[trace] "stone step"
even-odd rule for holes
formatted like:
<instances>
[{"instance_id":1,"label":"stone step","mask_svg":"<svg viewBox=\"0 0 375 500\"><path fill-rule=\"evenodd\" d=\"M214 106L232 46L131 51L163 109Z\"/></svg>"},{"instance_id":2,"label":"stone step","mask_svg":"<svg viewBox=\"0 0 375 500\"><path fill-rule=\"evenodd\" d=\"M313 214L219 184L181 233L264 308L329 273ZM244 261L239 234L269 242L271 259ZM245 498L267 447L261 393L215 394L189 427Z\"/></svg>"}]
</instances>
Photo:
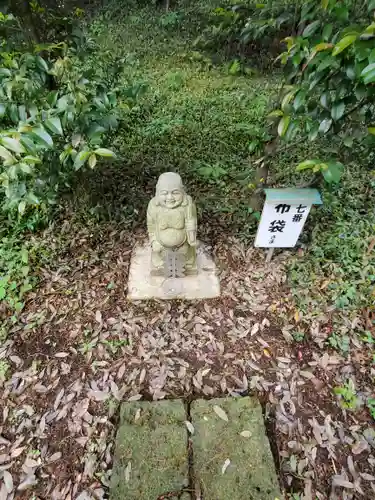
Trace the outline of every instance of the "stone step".
<instances>
[{"instance_id":1,"label":"stone step","mask_svg":"<svg viewBox=\"0 0 375 500\"><path fill-rule=\"evenodd\" d=\"M188 472L187 449L187 436L185 423L186 414L183 402L179 399L170 401L124 403L121 408L120 425L117 436L111 491L111 500L157 500L159 496L165 493L178 490L187 485ZM189 500L189 494L184 498Z\"/></svg>"},{"instance_id":2,"label":"stone step","mask_svg":"<svg viewBox=\"0 0 375 500\"><path fill-rule=\"evenodd\" d=\"M201 488L203 500L274 500L281 497L270 447L265 432L261 407L256 399L246 397L194 401L191 405L190 413L194 432L190 437L193 451L193 469L189 472L195 476L196 492ZM180 491L188 485L189 471L187 445L186 410L181 400L124 403L121 407L120 424L117 436L110 500L157 500L164 494ZM190 494L185 492L180 500L190 500ZM193 500L197 497L192 495Z\"/></svg>"},{"instance_id":3,"label":"stone step","mask_svg":"<svg viewBox=\"0 0 375 500\"><path fill-rule=\"evenodd\" d=\"M261 407L256 399L248 397L193 401L191 408L191 419L194 425L193 446L195 474L201 485L204 500L274 500L281 497L273 459L268 439L265 432Z\"/></svg>"}]
</instances>

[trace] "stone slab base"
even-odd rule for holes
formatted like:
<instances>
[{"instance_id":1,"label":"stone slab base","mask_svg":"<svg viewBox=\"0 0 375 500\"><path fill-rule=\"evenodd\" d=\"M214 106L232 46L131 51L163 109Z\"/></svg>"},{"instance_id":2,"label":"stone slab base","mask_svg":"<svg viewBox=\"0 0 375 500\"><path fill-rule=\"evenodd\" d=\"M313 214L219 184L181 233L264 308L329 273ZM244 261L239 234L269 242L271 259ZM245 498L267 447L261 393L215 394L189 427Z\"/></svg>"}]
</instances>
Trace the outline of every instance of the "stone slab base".
<instances>
[{"instance_id":1,"label":"stone slab base","mask_svg":"<svg viewBox=\"0 0 375 500\"><path fill-rule=\"evenodd\" d=\"M128 283L128 298L131 300L142 300L155 298L162 299L205 299L218 297L220 294L220 287L215 265L212 259L205 250L202 244L198 244L197 255L198 276L188 276L181 278L169 278L150 276L151 254L151 247L147 245L135 247L132 255Z\"/></svg>"}]
</instances>

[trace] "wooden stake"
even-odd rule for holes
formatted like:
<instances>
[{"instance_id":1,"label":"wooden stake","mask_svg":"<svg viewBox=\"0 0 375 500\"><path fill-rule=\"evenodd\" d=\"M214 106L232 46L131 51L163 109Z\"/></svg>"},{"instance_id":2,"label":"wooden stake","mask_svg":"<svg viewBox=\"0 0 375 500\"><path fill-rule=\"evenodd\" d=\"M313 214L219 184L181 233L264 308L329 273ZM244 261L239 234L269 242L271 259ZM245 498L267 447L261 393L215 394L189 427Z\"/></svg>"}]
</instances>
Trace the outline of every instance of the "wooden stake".
<instances>
[{"instance_id":1,"label":"wooden stake","mask_svg":"<svg viewBox=\"0 0 375 500\"><path fill-rule=\"evenodd\" d=\"M274 251L275 248L273 247L270 248L269 247L266 255L266 263L269 263L271 261Z\"/></svg>"}]
</instances>

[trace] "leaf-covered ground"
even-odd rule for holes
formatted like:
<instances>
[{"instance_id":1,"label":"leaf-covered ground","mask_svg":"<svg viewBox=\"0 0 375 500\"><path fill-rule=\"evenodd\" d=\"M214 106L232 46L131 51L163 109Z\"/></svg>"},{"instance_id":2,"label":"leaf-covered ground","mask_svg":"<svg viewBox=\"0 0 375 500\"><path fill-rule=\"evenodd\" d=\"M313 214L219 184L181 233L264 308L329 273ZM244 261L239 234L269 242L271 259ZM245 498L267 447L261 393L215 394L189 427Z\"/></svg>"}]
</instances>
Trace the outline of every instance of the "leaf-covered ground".
<instances>
[{"instance_id":1,"label":"leaf-covered ground","mask_svg":"<svg viewBox=\"0 0 375 500\"><path fill-rule=\"evenodd\" d=\"M369 499L375 497L375 432L370 413L375 372L370 346L375 334L373 311L360 306L371 284L365 273L373 250L370 215L361 227L363 206L371 206L370 187L361 192L363 182L355 173L348 175L338 193L326 193L324 208L311 215L304 239L304 248L276 256L270 265L265 265L264 254L232 236L237 233L243 241L251 241L256 221L247 213L248 184L252 170L246 145L255 125L260 128L276 83L274 78L231 76L223 65L217 67L195 53L187 26L188 16L195 16L195 9L166 14L153 10L128 12L121 6L108 17L105 13L92 22L91 29L106 55L119 51L123 54L123 81L146 80L150 88L143 101L132 110L130 125L120 131L114 145L123 160L78 185L73 203L59 222L30 242L45 249L42 263L31 260L39 269L39 285L28 297L25 309L0 346L0 499L75 499L104 498L108 493L119 402L138 399L185 398L257 394L262 403L272 448L286 499ZM211 246L220 274L222 293L220 299L195 302L129 302L126 297L128 267L134 242L144 239L144 211L159 172L167 168L179 169L197 201L200 214L200 237ZM278 175L286 177L305 153L292 150L287 162L279 165ZM347 300L341 309L325 296L330 287ZM286 273L293 260L293 294ZM120 222L103 222L104 217Z\"/></svg>"},{"instance_id":2,"label":"leaf-covered ground","mask_svg":"<svg viewBox=\"0 0 375 500\"><path fill-rule=\"evenodd\" d=\"M257 393L262 401L282 486L288 491L304 491L304 498L371 498L375 491L374 456L375 435L367 411L344 411L332 391L348 373L356 378L357 389L364 398L371 388L366 350L359 346L347 360L323 347L321 341L329 327L327 318L318 319L311 327L312 342L301 344L291 343L290 334L298 319L285 279L283 256L265 266L263 253L232 239L214 244L212 249L220 272L222 296L215 300L195 302L178 301L130 303L126 297L127 275L132 247L144 234L131 234L117 226L103 225L97 234L66 221L59 227L44 234L44 241L52 248L58 247L55 262L43 270L43 282L30 299L18 325L0 350L0 357L10 364L1 389L2 411L0 431L0 468L3 479L0 498L80 499L105 497L111 471L117 407L120 401L144 399L211 397Z\"/></svg>"}]
</instances>

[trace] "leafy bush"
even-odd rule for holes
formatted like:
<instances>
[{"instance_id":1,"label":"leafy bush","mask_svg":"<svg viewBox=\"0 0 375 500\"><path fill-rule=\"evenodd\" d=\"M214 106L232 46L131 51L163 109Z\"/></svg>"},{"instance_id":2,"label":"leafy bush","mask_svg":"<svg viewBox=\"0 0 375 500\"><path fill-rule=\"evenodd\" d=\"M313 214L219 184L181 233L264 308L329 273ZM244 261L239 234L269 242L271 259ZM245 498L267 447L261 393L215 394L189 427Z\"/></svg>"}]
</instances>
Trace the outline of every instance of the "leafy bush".
<instances>
[{"instance_id":1,"label":"leafy bush","mask_svg":"<svg viewBox=\"0 0 375 500\"><path fill-rule=\"evenodd\" d=\"M375 124L373 120L375 90L373 84L375 80L375 24L373 20L375 5L373 0L357 1L316 0L298 1L271 1L261 4L250 3L215 9L209 24L197 41L201 47L210 48L237 42L247 55L245 47L260 40L262 46L255 49L257 56L265 47L269 51L272 44L283 40L287 50L281 53L277 59L285 67L285 81L274 110L270 115L269 138L263 142L263 149L266 157L268 143L277 143L280 137L282 141L311 140L326 137L331 145L328 154L298 163L297 171L311 171L316 179L319 175L329 183L339 183L343 169L342 159L347 159L353 147L368 168L373 164L373 147L375 143ZM279 146L272 150L277 153Z\"/></svg>"},{"instance_id":2,"label":"leafy bush","mask_svg":"<svg viewBox=\"0 0 375 500\"><path fill-rule=\"evenodd\" d=\"M311 141L323 136L329 138L331 145L330 154L324 158L309 159L299 164L297 171L309 169L316 173L322 173L326 182L339 182L343 168L336 158L355 148L356 154L360 154L363 159L370 154L375 144L375 129L373 119L375 90L373 84L375 80L375 25L373 18L375 3L371 0L359 3L354 1L338 2L331 0L313 1L305 2L300 12L299 25L305 26L301 34L285 38L288 50L279 56L286 68L286 85L280 101L280 108L272 114L278 118L278 135L292 141L301 134Z\"/></svg>"},{"instance_id":3,"label":"leafy bush","mask_svg":"<svg viewBox=\"0 0 375 500\"><path fill-rule=\"evenodd\" d=\"M0 164L0 207L3 214L0 247L0 317L6 320L12 314L23 310L25 293L33 287L35 271L31 272L28 260L29 254L19 235L23 230L34 230L46 221L52 205L56 204L59 191L72 185L76 172L87 166L92 169L104 158L113 158L115 153L107 147L112 140L113 134L124 119L143 86L117 86L121 70L118 58L107 54L103 68L90 56L95 47L94 41L85 36L82 26L77 25L77 19L81 17L82 11L74 11L73 17L65 16L61 17L58 11L47 10L34 1L30 5L31 11L20 10L21 19L8 12L0 15L0 35L2 47L0 54ZM25 27L29 16L30 22L39 19L44 31L43 36L53 41L41 44L38 33L30 33ZM12 2L11 6L19 6L18 2Z\"/></svg>"},{"instance_id":4,"label":"leafy bush","mask_svg":"<svg viewBox=\"0 0 375 500\"><path fill-rule=\"evenodd\" d=\"M111 133L118 127L136 93L125 88L121 94L113 84L113 78L107 80L102 73L99 77L92 68L84 72L73 40L68 43L62 42L34 47L34 51L11 50L7 45L8 38L3 36L3 46L9 49L1 51L0 86L0 156L3 162L0 172L0 180L3 193L0 197L2 208L13 217L18 212L21 216L34 211L36 207L46 210L49 204L54 203L60 187L68 184L71 174L86 165L93 169L101 158L113 157L114 153L105 146ZM4 16L4 22L13 22L13 18ZM108 80L112 87L108 88Z\"/></svg>"},{"instance_id":5,"label":"leafy bush","mask_svg":"<svg viewBox=\"0 0 375 500\"><path fill-rule=\"evenodd\" d=\"M302 1L294 0L272 0L264 3L244 2L239 4L216 8L211 13L208 24L196 40L195 44L199 47L205 49L215 49L219 47L232 45L248 56L256 56L259 64L259 53L268 60L270 48L274 52L279 52L278 41L295 29ZM249 51L248 46L255 50Z\"/></svg>"},{"instance_id":6,"label":"leafy bush","mask_svg":"<svg viewBox=\"0 0 375 500\"><path fill-rule=\"evenodd\" d=\"M212 11L209 17L208 26L205 27L202 32L195 41L195 45L201 48L208 49L216 48L221 45L230 43L238 40L241 30L245 24L248 12L247 8L240 10L233 8L226 8L219 7Z\"/></svg>"}]
</instances>

